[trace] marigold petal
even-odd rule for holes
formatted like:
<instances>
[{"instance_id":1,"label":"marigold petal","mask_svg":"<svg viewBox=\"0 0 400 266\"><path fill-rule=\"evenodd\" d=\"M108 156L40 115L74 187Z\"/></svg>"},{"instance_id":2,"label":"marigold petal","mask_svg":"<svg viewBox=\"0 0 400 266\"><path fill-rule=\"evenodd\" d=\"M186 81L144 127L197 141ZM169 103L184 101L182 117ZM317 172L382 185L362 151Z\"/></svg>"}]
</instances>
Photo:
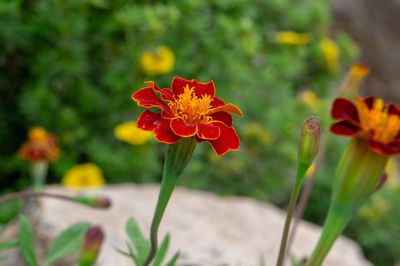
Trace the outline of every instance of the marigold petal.
<instances>
[{"instance_id":1,"label":"marigold petal","mask_svg":"<svg viewBox=\"0 0 400 266\"><path fill-rule=\"evenodd\" d=\"M374 96L370 96L368 97L363 99L363 100L367 105L369 109L372 109L373 105L375 101L375 97Z\"/></svg>"},{"instance_id":2,"label":"marigold petal","mask_svg":"<svg viewBox=\"0 0 400 266\"><path fill-rule=\"evenodd\" d=\"M193 86L191 82L187 80L183 79L179 77L174 77L172 81L171 88L175 96L182 94L184 91L184 87L185 89L186 85L190 85L188 86L191 87Z\"/></svg>"},{"instance_id":3,"label":"marigold petal","mask_svg":"<svg viewBox=\"0 0 400 266\"><path fill-rule=\"evenodd\" d=\"M213 118L213 120L219 121L230 127L231 126L232 126L233 121L232 117L229 113L225 112L216 112L209 115Z\"/></svg>"},{"instance_id":4,"label":"marigold petal","mask_svg":"<svg viewBox=\"0 0 400 266\"><path fill-rule=\"evenodd\" d=\"M396 105L392 104L389 105L388 113L390 114L394 114L398 116L400 116L400 110Z\"/></svg>"},{"instance_id":5,"label":"marigold petal","mask_svg":"<svg viewBox=\"0 0 400 266\"><path fill-rule=\"evenodd\" d=\"M212 108L213 108L219 107L225 105L225 102L222 100L216 97L214 97L210 104Z\"/></svg>"},{"instance_id":6,"label":"marigold petal","mask_svg":"<svg viewBox=\"0 0 400 266\"><path fill-rule=\"evenodd\" d=\"M239 108L232 104L228 103L223 106L218 107L210 110L210 114L217 112L228 112L233 113L242 117L243 117L243 114Z\"/></svg>"},{"instance_id":7,"label":"marigold petal","mask_svg":"<svg viewBox=\"0 0 400 266\"><path fill-rule=\"evenodd\" d=\"M236 132L233 127L229 127L222 123L218 122L214 122L211 124L218 126L220 129L220 137L215 140L208 140L208 141L211 145L217 154L220 156L226 153L231 150L238 150L240 146L240 141L238 136Z\"/></svg>"},{"instance_id":8,"label":"marigold petal","mask_svg":"<svg viewBox=\"0 0 400 266\"><path fill-rule=\"evenodd\" d=\"M137 123L138 127L144 130L151 131L155 132L155 137L158 141L171 144L180 141L181 137L176 135L170 128L170 119L163 119L160 114L154 113L146 109L139 117Z\"/></svg>"},{"instance_id":9,"label":"marigold petal","mask_svg":"<svg viewBox=\"0 0 400 266\"><path fill-rule=\"evenodd\" d=\"M172 118L173 116L170 107L164 102L159 98L157 96L154 91L152 87L147 87L141 89L133 94L132 97L138 104L139 106L148 107L146 108L152 107L156 107L162 110L163 116Z\"/></svg>"},{"instance_id":10,"label":"marigold petal","mask_svg":"<svg viewBox=\"0 0 400 266\"><path fill-rule=\"evenodd\" d=\"M361 128L356 125L350 123L345 121L341 121L334 124L330 127L330 131L335 134L345 136L354 136L358 134L361 130Z\"/></svg>"},{"instance_id":11,"label":"marigold petal","mask_svg":"<svg viewBox=\"0 0 400 266\"><path fill-rule=\"evenodd\" d=\"M213 81L211 81L207 83L201 83L194 80L191 81L183 79L179 77L174 77L172 81L171 87L173 92L175 95L179 95L183 93L186 86L190 86L188 87L190 88L194 87L195 96L200 97L205 94L207 94L214 98L215 94L215 87Z\"/></svg>"},{"instance_id":12,"label":"marigold petal","mask_svg":"<svg viewBox=\"0 0 400 266\"><path fill-rule=\"evenodd\" d=\"M146 81L148 82L143 82L148 85L156 91L160 93L161 97L161 99L167 101L172 102L174 101L173 92L169 89L167 88L161 89L152 81Z\"/></svg>"},{"instance_id":13,"label":"marigold petal","mask_svg":"<svg viewBox=\"0 0 400 266\"><path fill-rule=\"evenodd\" d=\"M217 139L220 135L220 127L213 125L209 123L199 123L197 124L198 128L197 136L202 139L213 140Z\"/></svg>"},{"instance_id":14,"label":"marigold petal","mask_svg":"<svg viewBox=\"0 0 400 266\"><path fill-rule=\"evenodd\" d=\"M384 144L380 142L375 141L372 139L368 139L368 144L371 149L376 152L384 155L389 156L393 155L400 154L400 142L398 141L393 142L386 144Z\"/></svg>"},{"instance_id":15,"label":"marigold petal","mask_svg":"<svg viewBox=\"0 0 400 266\"><path fill-rule=\"evenodd\" d=\"M195 94L199 97L206 94L211 96L212 99L215 95L215 86L213 81L211 81L207 83L202 83L195 81L197 80L192 80L192 82L195 88Z\"/></svg>"},{"instance_id":16,"label":"marigold petal","mask_svg":"<svg viewBox=\"0 0 400 266\"><path fill-rule=\"evenodd\" d=\"M171 120L171 122L170 126L173 132L177 135L181 137L189 137L194 136L197 132L197 125L195 124L187 124L182 118L178 117Z\"/></svg>"},{"instance_id":17,"label":"marigold petal","mask_svg":"<svg viewBox=\"0 0 400 266\"><path fill-rule=\"evenodd\" d=\"M357 123L359 122L358 113L356 106L350 101L344 98L337 98L333 103L332 107L331 114L334 119L343 119L348 121Z\"/></svg>"}]
</instances>

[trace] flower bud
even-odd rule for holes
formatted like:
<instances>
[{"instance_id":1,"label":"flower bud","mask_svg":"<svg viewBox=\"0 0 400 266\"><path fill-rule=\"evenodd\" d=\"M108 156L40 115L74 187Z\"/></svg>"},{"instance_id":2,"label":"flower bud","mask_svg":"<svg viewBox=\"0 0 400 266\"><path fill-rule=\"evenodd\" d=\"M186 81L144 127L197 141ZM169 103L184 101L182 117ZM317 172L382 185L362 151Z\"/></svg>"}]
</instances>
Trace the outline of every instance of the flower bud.
<instances>
[{"instance_id":1,"label":"flower bud","mask_svg":"<svg viewBox=\"0 0 400 266\"><path fill-rule=\"evenodd\" d=\"M312 116L304 120L301 131L299 145L298 153L298 157L299 163L310 166L319 150L319 146L321 134L321 128L320 123L317 118Z\"/></svg>"},{"instance_id":2,"label":"flower bud","mask_svg":"<svg viewBox=\"0 0 400 266\"><path fill-rule=\"evenodd\" d=\"M79 266L90 266L94 264L96 260L104 238L104 234L100 227L98 226L94 226L90 228L89 228L85 235L80 249L79 260Z\"/></svg>"},{"instance_id":3,"label":"flower bud","mask_svg":"<svg viewBox=\"0 0 400 266\"><path fill-rule=\"evenodd\" d=\"M88 196L82 195L84 196L79 196L75 198L75 201L92 207L101 208L109 208L111 205L111 201L108 197L100 196Z\"/></svg>"}]
</instances>

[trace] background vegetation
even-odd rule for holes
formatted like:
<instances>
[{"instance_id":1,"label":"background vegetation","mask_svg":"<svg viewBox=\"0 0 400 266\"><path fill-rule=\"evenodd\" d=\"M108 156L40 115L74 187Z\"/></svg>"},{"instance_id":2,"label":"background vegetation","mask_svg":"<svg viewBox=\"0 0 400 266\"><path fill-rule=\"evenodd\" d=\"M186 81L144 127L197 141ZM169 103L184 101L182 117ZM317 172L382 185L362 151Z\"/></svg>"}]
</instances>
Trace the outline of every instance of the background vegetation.
<instances>
[{"instance_id":1,"label":"background vegetation","mask_svg":"<svg viewBox=\"0 0 400 266\"><path fill-rule=\"evenodd\" d=\"M168 87L174 75L205 82L214 80L219 97L238 106L246 116L235 120L235 126L241 139L241 150L218 158L207 144L199 145L181 183L189 187L208 190L224 195L244 195L271 202L281 207L286 206L293 181L299 131L303 119L310 115L321 116L325 130L329 124L328 114L331 101L343 76L343 72L358 56L358 49L348 37L340 33L328 40L331 21L328 0L302 0L294 2L289 0L173 0L154 1L98 0L10 0L0 1L0 185L3 191L23 189L30 184L28 164L15 156L19 146L25 139L28 128L39 125L58 135L62 153L60 159L51 165L48 183L59 183L66 171L78 163L93 162L100 166L108 183L135 182L159 182L165 145L152 140L142 145L133 146L115 139L114 128L120 123L136 119L142 110L130 97L133 92L144 86L143 81L152 80L161 87ZM389 265L399 259L400 241L397 223L400 213L400 209L382 213L385 218L374 223L361 215L347 233L359 241L367 251L366 255L377 265ZM333 137L325 162L318 176L306 213L306 218L318 224L323 223L329 201L335 165L347 140ZM143 53L155 53L158 46L166 46L172 51L176 60L173 69L165 74L153 75L140 63ZM294 44L279 42L276 37L281 30L307 34L307 42ZM382 192L387 202L394 202L398 194L393 189ZM318 98L304 99L302 91L313 91Z\"/></svg>"}]
</instances>

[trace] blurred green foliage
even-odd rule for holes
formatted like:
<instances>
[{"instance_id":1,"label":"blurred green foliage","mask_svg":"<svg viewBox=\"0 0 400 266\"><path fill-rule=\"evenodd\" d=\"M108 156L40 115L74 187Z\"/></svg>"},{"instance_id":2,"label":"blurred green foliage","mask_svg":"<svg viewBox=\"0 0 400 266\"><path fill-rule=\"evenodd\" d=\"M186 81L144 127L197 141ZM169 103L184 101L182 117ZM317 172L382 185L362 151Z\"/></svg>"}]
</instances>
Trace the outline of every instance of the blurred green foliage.
<instances>
[{"instance_id":1,"label":"blurred green foliage","mask_svg":"<svg viewBox=\"0 0 400 266\"><path fill-rule=\"evenodd\" d=\"M165 146L153 140L141 146L131 146L116 139L113 133L114 127L123 122L136 119L142 110L130 97L133 92L145 86L143 81L152 80L161 87L168 87L174 75L203 82L214 80L218 97L239 107L245 115L244 119L235 117L235 127L241 139L241 149L220 157L216 156L208 144L199 145L181 183L188 187L211 190L224 195L244 195L272 202L280 206L286 205L293 182L297 153L297 143L302 122L308 115L319 115L323 120L323 129L328 127L327 117L331 99L340 80L340 68L333 71L326 66L320 40L328 36L331 19L328 0L301 0L296 2L288 0L166 0L142 1L71 0L67 1L49 0L10 0L0 2L0 146L0 183L3 188L20 189L29 185L29 167L15 156L19 146L26 137L26 130L32 126L42 126L59 137L62 157L50 166L49 183L59 183L65 172L75 164L90 161L101 166L108 183L132 181L138 183L159 181L162 167ZM320 171L305 217L315 222L322 223L328 206L335 165L346 141L334 138L325 163ZM161 44L169 47L175 53L176 63L172 72L166 75L148 76L141 67L139 58L144 52L152 51ZM347 36L339 33L334 38L340 55L338 65L346 66L358 56L358 49ZM275 34L280 31L292 31L311 34L310 42L303 45L284 45L275 41ZM320 97L322 104L317 108L299 102L298 94L307 88ZM375 257L388 255L383 251Z\"/></svg>"},{"instance_id":2,"label":"blurred green foliage","mask_svg":"<svg viewBox=\"0 0 400 266\"><path fill-rule=\"evenodd\" d=\"M27 175L27 167L14 156L29 127L39 125L59 136L62 152L61 158L51 166L50 181L57 182L67 169L79 162L93 161L103 169L108 182L136 181L141 182L158 181L162 163L163 148L154 149L155 142L133 148L115 139L112 129L119 123L137 118L141 110L130 98L132 93L143 86L145 80L154 80L159 86L168 87L173 76L178 75L188 79L194 78L204 82L214 79L217 89L217 96L239 106L245 114L245 119L236 119L238 131L254 137L242 140L242 152L216 159L209 147L199 147L198 160L190 170L206 183L199 186L225 193L245 194L265 199L273 199L278 195L288 193L279 189L292 170L297 150L298 128L302 120L312 111L299 104L296 95L301 89L313 89L320 97L328 96L330 84L337 75L324 67L319 40L326 36L330 18L327 3L315 0L300 1L294 5L288 0L251 1L240 0L230 1L137 1L133 3L126 1L22 1L15 0L0 3L0 23L7 26L1 31L0 80L2 95L0 139L1 143L0 178L3 185L18 187L28 184L17 180ZM174 52L177 60L174 70L169 75L147 76L140 67L140 55L159 46L166 45ZM283 45L275 42L274 34L282 29L310 33L312 37L310 44L299 46ZM337 41L344 63L355 56L354 45L345 38L339 36ZM249 123L256 123L271 135L271 141L259 141L260 136L246 129ZM234 166L227 170L217 167L208 171L199 171L208 163ZM277 182L265 176L275 176L283 181ZM239 180L241 184L225 186Z\"/></svg>"}]
</instances>

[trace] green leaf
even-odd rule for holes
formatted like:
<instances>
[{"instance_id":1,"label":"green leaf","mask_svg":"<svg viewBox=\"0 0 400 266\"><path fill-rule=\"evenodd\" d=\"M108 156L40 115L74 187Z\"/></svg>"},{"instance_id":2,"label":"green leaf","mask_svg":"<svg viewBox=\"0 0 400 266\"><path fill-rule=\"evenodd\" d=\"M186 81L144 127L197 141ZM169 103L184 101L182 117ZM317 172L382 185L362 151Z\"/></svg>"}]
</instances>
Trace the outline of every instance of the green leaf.
<instances>
[{"instance_id":1,"label":"green leaf","mask_svg":"<svg viewBox=\"0 0 400 266\"><path fill-rule=\"evenodd\" d=\"M137 257L134 253L132 248L130 244L127 243L128 249L129 249L129 253L133 259L135 261L136 265L140 265L141 263L140 258Z\"/></svg>"},{"instance_id":2,"label":"green leaf","mask_svg":"<svg viewBox=\"0 0 400 266\"><path fill-rule=\"evenodd\" d=\"M118 248L115 248L119 253L125 256L129 257L134 261L136 265L140 265L141 264L137 257L134 253L130 244L128 243L126 243L129 251L129 253L126 252Z\"/></svg>"},{"instance_id":3,"label":"green leaf","mask_svg":"<svg viewBox=\"0 0 400 266\"><path fill-rule=\"evenodd\" d=\"M36 257L34 246L34 241L33 237L32 228L29 221L28 220L24 215L20 215L20 219L19 240L19 245L24 258L27 263L31 266L37 266L38 264Z\"/></svg>"},{"instance_id":4,"label":"green leaf","mask_svg":"<svg viewBox=\"0 0 400 266\"><path fill-rule=\"evenodd\" d=\"M163 241L159 249L156 254L155 258L154 259L153 266L160 266L163 260L168 249L169 243L169 234L167 234L163 240Z\"/></svg>"},{"instance_id":5,"label":"green leaf","mask_svg":"<svg viewBox=\"0 0 400 266\"><path fill-rule=\"evenodd\" d=\"M66 255L76 252L79 248L86 232L91 224L84 222L80 222L82 223L77 223L72 225L60 233L53 243L48 253L45 261L44 266L48 265L52 262Z\"/></svg>"},{"instance_id":6,"label":"green leaf","mask_svg":"<svg viewBox=\"0 0 400 266\"><path fill-rule=\"evenodd\" d=\"M141 232L140 229L135 221L131 218L130 218L127 223L126 227L126 231L128 235L138 254L139 260L140 258L141 263L143 263L150 250L150 242L146 241Z\"/></svg>"},{"instance_id":7,"label":"green leaf","mask_svg":"<svg viewBox=\"0 0 400 266\"><path fill-rule=\"evenodd\" d=\"M179 257L180 253L178 252L176 252L172 259L168 262L166 266L174 266L176 262Z\"/></svg>"},{"instance_id":8,"label":"green leaf","mask_svg":"<svg viewBox=\"0 0 400 266\"><path fill-rule=\"evenodd\" d=\"M132 258L132 254L126 252L116 247L114 247L116 251L120 253L120 254L125 256L128 257Z\"/></svg>"},{"instance_id":9,"label":"green leaf","mask_svg":"<svg viewBox=\"0 0 400 266\"><path fill-rule=\"evenodd\" d=\"M0 242L0 250L7 249L11 248L16 247L19 245L18 240L12 240L10 241Z\"/></svg>"},{"instance_id":10,"label":"green leaf","mask_svg":"<svg viewBox=\"0 0 400 266\"><path fill-rule=\"evenodd\" d=\"M0 223L4 224L10 221L15 217L16 217L19 212L20 208L20 200L16 199L17 200L13 200L0 204Z\"/></svg>"}]
</instances>

